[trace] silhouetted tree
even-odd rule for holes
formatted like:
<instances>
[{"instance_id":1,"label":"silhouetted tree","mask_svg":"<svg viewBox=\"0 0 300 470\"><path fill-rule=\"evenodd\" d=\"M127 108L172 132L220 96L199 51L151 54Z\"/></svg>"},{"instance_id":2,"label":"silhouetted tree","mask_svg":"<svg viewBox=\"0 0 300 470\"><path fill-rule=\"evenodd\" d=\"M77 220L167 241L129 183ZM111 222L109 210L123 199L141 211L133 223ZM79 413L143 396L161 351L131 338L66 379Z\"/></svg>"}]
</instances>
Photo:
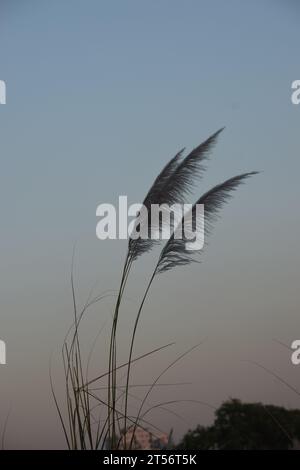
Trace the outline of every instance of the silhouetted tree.
<instances>
[{"instance_id":1,"label":"silhouetted tree","mask_svg":"<svg viewBox=\"0 0 300 470\"><path fill-rule=\"evenodd\" d=\"M215 413L215 421L213 425L209 427L198 426L195 430L188 432L183 438L178 448L183 449L209 449L242 450L291 449L300 441L300 410L288 410L282 407L270 405L264 405L260 403L243 403L237 399L233 399L224 403Z\"/></svg>"}]
</instances>

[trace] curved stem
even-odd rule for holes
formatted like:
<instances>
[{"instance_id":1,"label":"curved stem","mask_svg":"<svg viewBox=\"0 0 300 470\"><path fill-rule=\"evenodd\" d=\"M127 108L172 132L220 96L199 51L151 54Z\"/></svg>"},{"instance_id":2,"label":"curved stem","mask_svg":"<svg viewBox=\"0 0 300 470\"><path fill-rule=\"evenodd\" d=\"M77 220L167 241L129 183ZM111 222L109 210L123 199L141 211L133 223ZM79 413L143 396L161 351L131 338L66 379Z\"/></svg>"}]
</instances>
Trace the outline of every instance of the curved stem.
<instances>
[{"instance_id":1,"label":"curved stem","mask_svg":"<svg viewBox=\"0 0 300 470\"><path fill-rule=\"evenodd\" d=\"M128 404L128 395L129 387L130 373L132 360L133 348L136 334L137 328L142 310L146 299L153 281L155 276L157 272L158 262L153 272L146 289L139 308L135 321L131 340L130 347L127 372L126 383L125 396L125 400L124 423L124 431L126 435L127 418Z\"/></svg>"},{"instance_id":2,"label":"curved stem","mask_svg":"<svg viewBox=\"0 0 300 470\"><path fill-rule=\"evenodd\" d=\"M128 278L129 273L132 265L133 260L129 256L129 252L127 254L124 265L117 299L114 313L112 329L110 339L109 360L108 383L108 424L110 439L113 448L114 447L115 433L115 414L116 392L116 372L117 368L116 363L117 362L116 355L116 335L118 318L120 305L124 291Z\"/></svg>"}]
</instances>

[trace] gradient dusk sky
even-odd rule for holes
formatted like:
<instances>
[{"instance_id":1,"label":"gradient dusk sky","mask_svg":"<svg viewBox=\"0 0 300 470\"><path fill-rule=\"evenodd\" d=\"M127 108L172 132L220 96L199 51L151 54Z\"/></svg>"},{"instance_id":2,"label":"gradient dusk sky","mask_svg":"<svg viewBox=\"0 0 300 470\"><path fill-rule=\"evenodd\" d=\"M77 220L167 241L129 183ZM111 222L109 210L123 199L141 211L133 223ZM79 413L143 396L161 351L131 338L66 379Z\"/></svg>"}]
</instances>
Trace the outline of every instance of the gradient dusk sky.
<instances>
[{"instance_id":1,"label":"gradient dusk sky","mask_svg":"<svg viewBox=\"0 0 300 470\"><path fill-rule=\"evenodd\" d=\"M0 106L1 158L0 187L1 220L0 337L7 344L7 365L0 365L0 430L10 409L5 446L9 448L51 448L65 445L50 391L49 376L50 358L55 385L61 398L62 387L59 350L72 316L70 270L73 247L76 243L75 274L77 299L82 305L94 283L96 294L118 287L126 241L99 241L96 237L96 206L102 202L116 203L119 195L128 195L129 202L140 202L163 165L184 145L189 150L222 126L226 126L212 155L204 177L195 190L195 196L227 178L246 171L259 170L261 174L248 180L224 209L200 265L176 269L155 281L145 306L136 343L136 353L142 353L174 340L177 344L134 368L136 383L148 382L183 350L203 340L203 345L166 374L165 382L193 382L189 385L157 390L149 402L177 399L201 400L215 407L230 397L300 408L300 397L253 363L258 363L274 371L295 387L300 386L300 367L292 366L288 346L300 336L299 243L300 237L300 107L291 103L291 83L299 78L300 6L297 1L184 0L0 0L0 80L6 80L8 104ZM128 337L136 309L155 257L155 251L135 264L120 321L120 355L128 351ZM108 333L115 298L109 297L92 310L82 329L87 352L99 328L104 327L94 354L93 369L105 370ZM175 407L184 419L159 411L150 418L166 431L173 427L177 439L190 427L212 422L213 408L183 401Z\"/></svg>"}]
</instances>

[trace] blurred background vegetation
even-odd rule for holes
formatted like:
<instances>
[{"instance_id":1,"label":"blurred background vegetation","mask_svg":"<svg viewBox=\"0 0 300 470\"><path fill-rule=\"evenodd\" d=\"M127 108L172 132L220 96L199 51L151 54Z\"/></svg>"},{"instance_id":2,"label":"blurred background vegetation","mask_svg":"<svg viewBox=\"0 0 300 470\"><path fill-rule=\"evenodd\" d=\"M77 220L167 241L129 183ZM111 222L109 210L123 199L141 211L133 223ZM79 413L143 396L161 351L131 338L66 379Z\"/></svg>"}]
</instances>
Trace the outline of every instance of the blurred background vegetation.
<instances>
[{"instance_id":1,"label":"blurred background vegetation","mask_svg":"<svg viewBox=\"0 0 300 470\"><path fill-rule=\"evenodd\" d=\"M236 450L271 450L300 449L300 410L288 410L282 407L257 403L243 403L235 398L223 403L215 412L215 420L212 426L206 427L200 425L195 429L188 432L183 438L178 447L180 449L213 449Z\"/></svg>"}]
</instances>

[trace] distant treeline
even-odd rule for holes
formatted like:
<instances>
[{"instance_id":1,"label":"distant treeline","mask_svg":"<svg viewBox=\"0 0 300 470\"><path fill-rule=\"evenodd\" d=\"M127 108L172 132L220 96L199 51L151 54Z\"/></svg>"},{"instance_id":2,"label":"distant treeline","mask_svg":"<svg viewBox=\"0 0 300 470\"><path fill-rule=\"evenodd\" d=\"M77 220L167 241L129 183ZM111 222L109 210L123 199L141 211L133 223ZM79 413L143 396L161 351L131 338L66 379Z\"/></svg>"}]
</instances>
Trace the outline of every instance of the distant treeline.
<instances>
[{"instance_id":1,"label":"distant treeline","mask_svg":"<svg viewBox=\"0 0 300 470\"><path fill-rule=\"evenodd\" d=\"M239 400L233 399L223 403L221 407L215 411L215 420L212 426L206 427L200 425L195 429L188 432L183 438L177 449L209 449L242 450L300 449L300 410L289 410L282 407L257 403L243 403Z\"/></svg>"}]
</instances>

